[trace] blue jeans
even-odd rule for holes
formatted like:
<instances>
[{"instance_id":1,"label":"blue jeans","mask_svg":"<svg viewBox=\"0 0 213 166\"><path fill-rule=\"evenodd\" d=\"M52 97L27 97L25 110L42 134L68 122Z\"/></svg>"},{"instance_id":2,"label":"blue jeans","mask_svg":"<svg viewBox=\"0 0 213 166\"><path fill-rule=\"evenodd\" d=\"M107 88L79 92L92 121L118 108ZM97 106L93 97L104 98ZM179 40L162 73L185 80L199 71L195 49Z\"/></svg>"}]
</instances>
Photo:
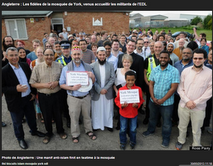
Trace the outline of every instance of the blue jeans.
<instances>
[{"instance_id":1,"label":"blue jeans","mask_svg":"<svg viewBox=\"0 0 213 166\"><path fill-rule=\"evenodd\" d=\"M137 116L134 118L126 118L120 115L120 134L119 132L120 139L120 143L122 144L126 144L127 139L126 137L127 131L127 127L129 124L129 128L130 132L129 130L130 139L131 143L135 145L136 143L136 136L137 120Z\"/></svg>"},{"instance_id":2,"label":"blue jeans","mask_svg":"<svg viewBox=\"0 0 213 166\"><path fill-rule=\"evenodd\" d=\"M21 106L21 110L19 110L16 112L10 112L13 123L14 130L16 138L19 140L24 139L24 132L22 123L22 119L23 119L25 115L26 119L26 120L30 129L30 132L33 133L37 132L36 117L35 111L34 108L33 101L30 101L31 97L31 95L26 96L28 97L23 97L20 104Z\"/></svg>"},{"instance_id":3,"label":"blue jeans","mask_svg":"<svg viewBox=\"0 0 213 166\"><path fill-rule=\"evenodd\" d=\"M161 116L163 120L162 131L162 135L163 139L170 139L171 132L172 128L172 121L171 121L173 110L173 105L165 106L157 105L150 100L149 104L150 114L148 129L148 130L150 133L154 133L155 131L156 125L158 121L159 114L161 114Z\"/></svg>"}]
</instances>

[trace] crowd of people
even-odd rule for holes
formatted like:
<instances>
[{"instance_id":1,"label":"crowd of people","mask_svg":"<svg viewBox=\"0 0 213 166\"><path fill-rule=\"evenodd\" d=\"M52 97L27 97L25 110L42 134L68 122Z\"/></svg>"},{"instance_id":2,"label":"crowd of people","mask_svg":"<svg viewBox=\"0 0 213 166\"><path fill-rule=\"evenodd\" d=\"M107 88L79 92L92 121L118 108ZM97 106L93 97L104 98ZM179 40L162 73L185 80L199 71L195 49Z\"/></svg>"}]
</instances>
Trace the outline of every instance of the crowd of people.
<instances>
[{"instance_id":1,"label":"crowd of people","mask_svg":"<svg viewBox=\"0 0 213 166\"><path fill-rule=\"evenodd\" d=\"M98 139L94 131L101 130L106 130L113 132L114 111L118 114L116 130L119 130L120 148L125 150L127 142L127 134L130 138L130 148L134 148L136 144L136 136L138 111L146 115L142 125L148 125L147 130L142 133L144 137L154 134L156 126L160 127L162 121L162 147L169 147L172 126L177 126L179 130L178 140L175 146L177 150L181 150L186 140L190 125L192 129L193 139L192 146L201 146L201 135L206 130L212 134L212 129L210 123L212 111L212 43L207 43L206 34L202 33L198 35L194 27L194 38L189 38L185 32L181 32L173 39L171 31L165 32L165 30L153 33L151 29L139 31L135 29L126 34L107 33L106 31L98 32L94 31L93 34L86 34L83 30L69 34L64 27L63 32L58 34L54 31L49 34L45 32L42 42L36 38L32 42L32 51L27 49L23 40L15 40L10 36L4 36L2 44L2 93L5 97L8 109L11 115L15 135L21 148L26 150L28 146L24 138L24 133L22 123L26 117L32 136L44 137L43 144L49 143L53 135L52 125L55 121L57 132L62 139L69 137L63 127L63 117L66 117L66 126L70 128L73 143L78 143L80 134L80 124L83 123L85 132L92 141ZM76 72L87 73L89 85L75 84L69 84L71 77L67 78L70 72ZM131 102L127 101L121 103L122 93L136 89L138 97L138 101ZM47 132L45 134L37 130L36 118L41 120ZM2 121L2 127L7 125ZM143 97L146 96L146 102Z\"/></svg>"}]
</instances>

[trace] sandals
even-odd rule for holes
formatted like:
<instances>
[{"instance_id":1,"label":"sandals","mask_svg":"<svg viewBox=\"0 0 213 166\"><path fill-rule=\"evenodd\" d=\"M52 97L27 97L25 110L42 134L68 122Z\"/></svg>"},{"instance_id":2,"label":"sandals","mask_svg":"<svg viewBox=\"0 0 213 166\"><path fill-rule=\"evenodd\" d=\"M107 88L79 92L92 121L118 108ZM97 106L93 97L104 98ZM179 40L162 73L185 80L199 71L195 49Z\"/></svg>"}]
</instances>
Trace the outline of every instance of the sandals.
<instances>
[{"instance_id":1,"label":"sandals","mask_svg":"<svg viewBox=\"0 0 213 166\"><path fill-rule=\"evenodd\" d=\"M89 137L90 139L95 140L97 139L96 135L91 131L90 131L86 133Z\"/></svg>"},{"instance_id":2,"label":"sandals","mask_svg":"<svg viewBox=\"0 0 213 166\"><path fill-rule=\"evenodd\" d=\"M46 136L45 136L43 140L44 145L45 144L49 143L49 142L51 138L52 137Z\"/></svg>"},{"instance_id":3,"label":"sandals","mask_svg":"<svg viewBox=\"0 0 213 166\"><path fill-rule=\"evenodd\" d=\"M44 119L42 117L41 119L41 123L44 123Z\"/></svg>"},{"instance_id":4,"label":"sandals","mask_svg":"<svg viewBox=\"0 0 213 166\"><path fill-rule=\"evenodd\" d=\"M62 139L66 139L68 137L66 133L62 133L60 134L59 134L61 138Z\"/></svg>"},{"instance_id":5,"label":"sandals","mask_svg":"<svg viewBox=\"0 0 213 166\"><path fill-rule=\"evenodd\" d=\"M72 137L73 143L78 143L79 141L79 137Z\"/></svg>"}]
</instances>

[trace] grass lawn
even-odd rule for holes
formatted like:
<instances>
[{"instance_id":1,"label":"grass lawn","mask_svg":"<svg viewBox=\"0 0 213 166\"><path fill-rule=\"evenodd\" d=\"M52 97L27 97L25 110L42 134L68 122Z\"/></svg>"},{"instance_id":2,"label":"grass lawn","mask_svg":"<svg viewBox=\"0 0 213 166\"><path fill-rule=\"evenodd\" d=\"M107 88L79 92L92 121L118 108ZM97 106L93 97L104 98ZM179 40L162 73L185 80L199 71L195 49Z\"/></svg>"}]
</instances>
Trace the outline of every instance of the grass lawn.
<instances>
[{"instance_id":1,"label":"grass lawn","mask_svg":"<svg viewBox=\"0 0 213 166\"><path fill-rule=\"evenodd\" d=\"M170 29L172 34L178 31L185 31L190 33L191 35L193 32L192 28L186 28L186 29L183 27L179 27L181 28L151 28L151 29L154 34L157 29L159 33L162 29L165 29L165 31L167 34L169 29ZM206 33L207 39L208 41L212 41L212 30L200 29L198 29L197 32L198 36L200 33Z\"/></svg>"}]
</instances>

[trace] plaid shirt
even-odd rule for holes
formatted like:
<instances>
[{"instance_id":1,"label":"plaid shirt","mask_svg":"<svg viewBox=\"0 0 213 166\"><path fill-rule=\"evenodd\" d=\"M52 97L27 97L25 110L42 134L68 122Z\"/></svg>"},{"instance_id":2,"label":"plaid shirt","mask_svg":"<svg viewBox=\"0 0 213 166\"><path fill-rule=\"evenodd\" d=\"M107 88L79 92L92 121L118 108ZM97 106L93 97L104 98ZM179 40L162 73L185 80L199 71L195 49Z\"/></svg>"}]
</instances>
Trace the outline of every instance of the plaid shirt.
<instances>
[{"instance_id":1,"label":"plaid shirt","mask_svg":"<svg viewBox=\"0 0 213 166\"><path fill-rule=\"evenodd\" d=\"M169 64L168 65L164 70L161 70L161 69L160 65L159 65L153 69L150 75L150 80L154 82L154 95L156 99L160 99L164 97L168 92L170 90L172 82L173 83L180 83L180 80L179 71L174 67ZM166 106L171 105L174 103L174 93L172 96L165 101L162 105L162 106ZM151 100L152 102L152 99Z\"/></svg>"}]
</instances>

